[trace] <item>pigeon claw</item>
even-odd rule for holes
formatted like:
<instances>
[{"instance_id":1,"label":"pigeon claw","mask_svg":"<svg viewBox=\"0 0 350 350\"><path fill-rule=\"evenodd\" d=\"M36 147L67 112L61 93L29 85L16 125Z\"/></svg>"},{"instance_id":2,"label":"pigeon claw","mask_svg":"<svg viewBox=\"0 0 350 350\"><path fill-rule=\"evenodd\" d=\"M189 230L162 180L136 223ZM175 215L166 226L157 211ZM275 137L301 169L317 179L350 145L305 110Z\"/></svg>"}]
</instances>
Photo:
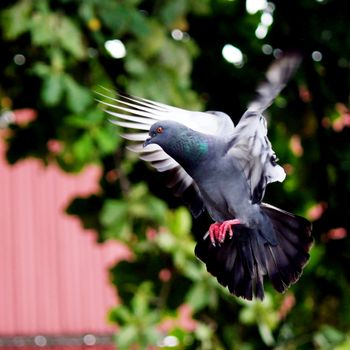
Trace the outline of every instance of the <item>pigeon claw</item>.
<instances>
[{"instance_id":1,"label":"pigeon claw","mask_svg":"<svg viewBox=\"0 0 350 350\"><path fill-rule=\"evenodd\" d=\"M233 220L228 220L221 223L217 222L210 225L209 230L209 235L211 242L213 246L216 246L216 241L220 244L224 242L227 232L230 238L234 237L233 236L233 231L232 226L240 223L241 222L237 219L231 219Z\"/></svg>"},{"instance_id":2,"label":"pigeon claw","mask_svg":"<svg viewBox=\"0 0 350 350\"><path fill-rule=\"evenodd\" d=\"M217 241L220 234L220 228L221 224L217 222L212 224L211 224L209 228L209 235L211 242L214 247L216 246L215 240L217 239Z\"/></svg>"}]
</instances>

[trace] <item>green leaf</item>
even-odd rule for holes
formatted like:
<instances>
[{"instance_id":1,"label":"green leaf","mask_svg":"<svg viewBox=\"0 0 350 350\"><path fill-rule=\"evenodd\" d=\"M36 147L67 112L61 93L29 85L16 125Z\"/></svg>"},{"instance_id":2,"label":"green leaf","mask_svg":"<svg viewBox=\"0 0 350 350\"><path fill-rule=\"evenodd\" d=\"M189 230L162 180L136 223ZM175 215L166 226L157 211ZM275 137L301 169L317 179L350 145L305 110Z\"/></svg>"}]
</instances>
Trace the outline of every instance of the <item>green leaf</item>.
<instances>
[{"instance_id":1,"label":"green leaf","mask_svg":"<svg viewBox=\"0 0 350 350\"><path fill-rule=\"evenodd\" d=\"M143 198L148 194L147 187L145 183L139 183L134 185L129 195L130 200L135 201L139 200L139 199Z\"/></svg>"},{"instance_id":2,"label":"green leaf","mask_svg":"<svg viewBox=\"0 0 350 350\"><path fill-rule=\"evenodd\" d=\"M140 317L142 318L146 317L149 311L149 306L148 308L149 300L152 294L151 291L152 286L149 282L145 282L140 285L140 286L132 301L131 305L133 310L136 317Z\"/></svg>"},{"instance_id":3,"label":"green leaf","mask_svg":"<svg viewBox=\"0 0 350 350\"><path fill-rule=\"evenodd\" d=\"M175 237L168 232L162 232L162 233L156 236L156 239L157 243L162 250L169 253L175 252L177 248Z\"/></svg>"},{"instance_id":4,"label":"green leaf","mask_svg":"<svg viewBox=\"0 0 350 350\"><path fill-rule=\"evenodd\" d=\"M239 317L242 323L247 324L252 324L256 323L258 327L260 335L265 344L270 346L274 344L275 341L272 332L277 326L280 321L277 311L274 308L273 300L270 295L266 292L264 301L254 300L250 302L242 301L243 307L240 312Z\"/></svg>"},{"instance_id":5,"label":"green leaf","mask_svg":"<svg viewBox=\"0 0 350 350\"><path fill-rule=\"evenodd\" d=\"M95 122L88 120L81 115L79 114L73 114L75 115L70 115L66 118L66 122L67 126L77 128L89 130L95 125Z\"/></svg>"},{"instance_id":6,"label":"green leaf","mask_svg":"<svg viewBox=\"0 0 350 350\"><path fill-rule=\"evenodd\" d=\"M120 328L116 336L116 342L118 349L123 349L127 350L130 349L132 344L137 343L137 339L139 335L139 331L138 330L134 324L131 324Z\"/></svg>"},{"instance_id":7,"label":"green leaf","mask_svg":"<svg viewBox=\"0 0 350 350\"><path fill-rule=\"evenodd\" d=\"M168 68L172 70L176 67L176 74L184 78L190 74L192 67L192 60L187 48L174 41L166 40L160 52L160 58L161 64Z\"/></svg>"},{"instance_id":8,"label":"green leaf","mask_svg":"<svg viewBox=\"0 0 350 350\"><path fill-rule=\"evenodd\" d=\"M212 343L211 342L213 338L213 330L210 326L203 323L198 323L195 332L196 338L200 340L204 345L203 349L213 349Z\"/></svg>"},{"instance_id":9,"label":"green leaf","mask_svg":"<svg viewBox=\"0 0 350 350\"><path fill-rule=\"evenodd\" d=\"M114 223L119 222L126 221L127 219L128 208L126 202L118 200L107 200L102 210L100 218L103 225L108 226L112 226Z\"/></svg>"},{"instance_id":10,"label":"green leaf","mask_svg":"<svg viewBox=\"0 0 350 350\"><path fill-rule=\"evenodd\" d=\"M191 230L192 220L188 210L184 207L180 207L170 216L169 221L169 227L174 234L182 236L183 235L188 235Z\"/></svg>"},{"instance_id":11,"label":"green leaf","mask_svg":"<svg viewBox=\"0 0 350 350\"><path fill-rule=\"evenodd\" d=\"M107 228L102 230L101 233L104 240L111 239L116 239L128 245L132 245L130 241L132 236L132 229L131 224L133 223L128 221L124 220L122 221L118 221L116 222L112 225Z\"/></svg>"},{"instance_id":12,"label":"green leaf","mask_svg":"<svg viewBox=\"0 0 350 350\"><path fill-rule=\"evenodd\" d=\"M135 51L139 54L141 53L141 56L143 59L148 58L154 60L154 58L161 50L166 40L168 40L165 29L157 22L153 20L149 24L149 30L150 34L144 37L143 36L137 41L133 43Z\"/></svg>"},{"instance_id":13,"label":"green leaf","mask_svg":"<svg viewBox=\"0 0 350 350\"><path fill-rule=\"evenodd\" d=\"M185 264L183 267L184 274L190 279L193 281L197 281L200 279L201 273L200 266L202 265L199 265L198 261L194 260L193 261L194 245L190 245L191 248L189 252L185 251L187 256Z\"/></svg>"},{"instance_id":14,"label":"green leaf","mask_svg":"<svg viewBox=\"0 0 350 350\"><path fill-rule=\"evenodd\" d=\"M33 16L31 23L31 36L33 45L42 46L46 46L46 45L50 46L54 43L56 43L56 31L59 24L57 15L53 13L46 13L37 11Z\"/></svg>"},{"instance_id":15,"label":"green leaf","mask_svg":"<svg viewBox=\"0 0 350 350\"><path fill-rule=\"evenodd\" d=\"M123 305L118 305L110 311L109 316L110 319L122 325L126 323L128 323L132 321L132 315L127 307Z\"/></svg>"},{"instance_id":16,"label":"green leaf","mask_svg":"<svg viewBox=\"0 0 350 350\"><path fill-rule=\"evenodd\" d=\"M59 42L64 49L78 59L82 59L86 57L86 49L83 40L81 32L75 24L70 18L61 16L59 19L58 27L56 29L56 35Z\"/></svg>"},{"instance_id":17,"label":"green leaf","mask_svg":"<svg viewBox=\"0 0 350 350\"><path fill-rule=\"evenodd\" d=\"M102 20L103 24L120 35L127 29L128 25L128 19L125 13L123 5L116 2L107 1L109 2L103 2L102 6L97 7L98 15Z\"/></svg>"},{"instance_id":18,"label":"green leaf","mask_svg":"<svg viewBox=\"0 0 350 350\"><path fill-rule=\"evenodd\" d=\"M71 19L60 14L47 12L41 12L37 11L33 16L31 24L31 35L33 44L40 46L59 46L78 59L83 59L86 55L86 51L81 33L78 28Z\"/></svg>"},{"instance_id":19,"label":"green leaf","mask_svg":"<svg viewBox=\"0 0 350 350\"><path fill-rule=\"evenodd\" d=\"M322 342L318 341L319 345L326 347L329 346L327 347L333 348L335 344L342 342L345 338L343 333L339 330L331 326L327 325L322 325L320 330L316 336L317 339L320 340L322 339L323 344L320 344Z\"/></svg>"},{"instance_id":20,"label":"green leaf","mask_svg":"<svg viewBox=\"0 0 350 350\"><path fill-rule=\"evenodd\" d=\"M275 344L275 340L273 336L272 330L267 323L263 322L259 322L258 325L259 332L261 337L263 341L266 345L271 346Z\"/></svg>"},{"instance_id":21,"label":"green leaf","mask_svg":"<svg viewBox=\"0 0 350 350\"><path fill-rule=\"evenodd\" d=\"M191 305L192 309L196 312L202 309L209 304L210 296L206 285L202 283L196 283L190 290L186 297L187 303Z\"/></svg>"},{"instance_id":22,"label":"green leaf","mask_svg":"<svg viewBox=\"0 0 350 350\"><path fill-rule=\"evenodd\" d=\"M92 140L89 134L84 134L74 142L72 146L72 150L75 157L78 161L82 162L86 162L90 159L92 158L93 149L93 145Z\"/></svg>"},{"instance_id":23,"label":"green leaf","mask_svg":"<svg viewBox=\"0 0 350 350\"><path fill-rule=\"evenodd\" d=\"M162 20L166 26L171 27L175 22L178 18L183 16L186 10L188 0L178 0L176 1L165 1L165 3L162 7L160 12L160 16Z\"/></svg>"},{"instance_id":24,"label":"green leaf","mask_svg":"<svg viewBox=\"0 0 350 350\"><path fill-rule=\"evenodd\" d=\"M69 75L64 75L64 82L66 90L66 95L67 105L70 110L76 113L84 112L93 101L91 93L88 89L80 85Z\"/></svg>"},{"instance_id":25,"label":"green leaf","mask_svg":"<svg viewBox=\"0 0 350 350\"><path fill-rule=\"evenodd\" d=\"M144 39L150 36L149 22L146 21L144 16L141 12L133 10L129 12L129 23L131 32L143 39Z\"/></svg>"},{"instance_id":26,"label":"green leaf","mask_svg":"<svg viewBox=\"0 0 350 350\"><path fill-rule=\"evenodd\" d=\"M143 183L139 183L132 188L128 196L129 202L129 210L130 216L140 219L148 219L156 221L158 223L162 223L166 214L166 207L165 203L156 197L148 194L147 186Z\"/></svg>"},{"instance_id":27,"label":"green leaf","mask_svg":"<svg viewBox=\"0 0 350 350\"><path fill-rule=\"evenodd\" d=\"M102 155L109 154L116 150L118 144L119 144L120 140L119 136L109 129L103 129L102 127L98 127L93 130L93 134L92 135L98 147L100 152Z\"/></svg>"},{"instance_id":28,"label":"green leaf","mask_svg":"<svg viewBox=\"0 0 350 350\"><path fill-rule=\"evenodd\" d=\"M2 26L5 39L11 40L15 39L28 30L30 26L30 14L32 10L32 1L27 0L23 0L16 3L16 4L5 10L3 12L1 16L1 26Z\"/></svg>"},{"instance_id":29,"label":"green leaf","mask_svg":"<svg viewBox=\"0 0 350 350\"><path fill-rule=\"evenodd\" d=\"M41 96L44 102L49 106L55 106L61 101L64 87L63 84L63 78L62 74L56 73L58 74L50 74L45 77L44 80L41 92Z\"/></svg>"},{"instance_id":30,"label":"green leaf","mask_svg":"<svg viewBox=\"0 0 350 350\"><path fill-rule=\"evenodd\" d=\"M146 62L136 55L130 54L128 54L125 60L125 67L128 72L137 76L141 76L147 71L148 67L146 63Z\"/></svg>"},{"instance_id":31,"label":"green leaf","mask_svg":"<svg viewBox=\"0 0 350 350\"><path fill-rule=\"evenodd\" d=\"M82 114L73 114L68 116L65 120L67 124L72 127L78 128L85 129L89 132L95 128L99 130L101 129L115 131L115 129L110 127L105 120L105 116L102 111L94 109L96 108L92 106L92 109ZM101 126L102 123L102 128Z\"/></svg>"},{"instance_id":32,"label":"green leaf","mask_svg":"<svg viewBox=\"0 0 350 350\"><path fill-rule=\"evenodd\" d=\"M48 65L41 62L36 62L31 70L32 73L44 79L47 77L45 76L52 74L52 70L51 66Z\"/></svg>"},{"instance_id":33,"label":"green leaf","mask_svg":"<svg viewBox=\"0 0 350 350\"><path fill-rule=\"evenodd\" d=\"M333 350L348 350L350 347L350 335L348 332L347 337L344 341L343 341L335 346L334 346Z\"/></svg>"},{"instance_id":34,"label":"green leaf","mask_svg":"<svg viewBox=\"0 0 350 350\"><path fill-rule=\"evenodd\" d=\"M322 266L321 262L324 258L326 254L326 250L324 245L316 244L313 247L311 254L310 259L308 263L308 268L305 272L306 274L312 271L317 269L320 266Z\"/></svg>"}]
</instances>

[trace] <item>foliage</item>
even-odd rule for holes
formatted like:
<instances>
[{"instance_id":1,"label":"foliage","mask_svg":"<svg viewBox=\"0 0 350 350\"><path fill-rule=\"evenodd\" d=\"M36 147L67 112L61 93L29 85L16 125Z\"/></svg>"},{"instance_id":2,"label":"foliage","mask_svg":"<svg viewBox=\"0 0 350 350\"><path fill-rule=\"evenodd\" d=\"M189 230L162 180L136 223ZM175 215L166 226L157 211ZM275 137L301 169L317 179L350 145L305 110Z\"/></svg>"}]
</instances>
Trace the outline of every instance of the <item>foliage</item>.
<instances>
[{"instance_id":1,"label":"foliage","mask_svg":"<svg viewBox=\"0 0 350 350\"><path fill-rule=\"evenodd\" d=\"M9 124L7 157L10 163L29 157L38 157L45 163L55 162L67 172L78 172L90 163L99 163L103 170L99 193L75 199L67 210L71 214L79 215L85 227L95 228L100 240L116 239L128 246L133 256L131 260L121 262L110 272L123 302L110 311L110 320L120 325L115 340L119 349L145 348L210 349L346 349L350 347L349 272L349 212L348 197L350 189L349 96L350 39L347 33L349 18L346 2L337 0L276 1L254 14L247 13L243 0L185 0L173 1L127 0L121 1L19 0L2 2L0 7L2 64L0 84L2 120L10 110L17 123ZM217 109L227 112L237 121L267 66L280 50L299 49L305 58L297 75L270 109L270 138L289 176L282 185L277 184L269 186L266 201L286 209L309 217L314 223L315 244L310 262L301 280L284 295L279 295L268 286L266 301L246 303L231 296L205 270L204 266L193 257L194 239L190 232L204 234L207 223L191 221L188 211L160 185L162 178L127 152L115 126L110 125L94 99L101 86L118 88L133 94L190 109ZM228 42L242 49L244 61L236 66L224 60L220 51ZM114 59L105 48L105 41L119 38L126 46L126 56ZM19 111L24 108L34 110L29 120L20 120ZM254 31L264 25L268 35L258 38ZM263 21L270 15L274 22L269 24Z\"/></svg>"}]
</instances>

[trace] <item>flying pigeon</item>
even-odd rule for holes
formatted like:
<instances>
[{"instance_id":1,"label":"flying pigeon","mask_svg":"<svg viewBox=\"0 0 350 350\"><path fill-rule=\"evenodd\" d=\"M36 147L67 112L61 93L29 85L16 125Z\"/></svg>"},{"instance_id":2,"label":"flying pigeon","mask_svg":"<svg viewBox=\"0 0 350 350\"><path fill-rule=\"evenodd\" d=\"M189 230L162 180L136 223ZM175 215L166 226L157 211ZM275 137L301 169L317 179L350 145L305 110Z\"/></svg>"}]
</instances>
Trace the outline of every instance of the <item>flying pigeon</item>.
<instances>
[{"instance_id":1,"label":"flying pigeon","mask_svg":"<svg viewBox=\"0 0 350 350\"><path fill-rule=\"evenodd\" d=\"M149 163L159 171L167 174L167 186L171 188L176 196L182 196L188 204L194 218L198 218L204 211L208 212L213 221L208 230L197 242L195 253L206 265L208 271L233 294L248 300L264 298L264 275L268 276L274 288L281 293L298 280L309 257L309 253L313 240L311 236L311 224L303 218L262 202L267 184L277 181L282 182L286 175L282 167L277 164L277 158L267 137L267 124L263 113L271 104L299 65L300 57L295 54L288 54L272 63L266 74L266 80L258 86L256 98L252 101L236 126L226 113L214 111L204 112L190 111L146 99L119 93L114 98L103 95L105 110L111 117L111 122L129 131L121 136L133 143L127 147L139 155L139 158Z\"/></svg>"}]
</instances>

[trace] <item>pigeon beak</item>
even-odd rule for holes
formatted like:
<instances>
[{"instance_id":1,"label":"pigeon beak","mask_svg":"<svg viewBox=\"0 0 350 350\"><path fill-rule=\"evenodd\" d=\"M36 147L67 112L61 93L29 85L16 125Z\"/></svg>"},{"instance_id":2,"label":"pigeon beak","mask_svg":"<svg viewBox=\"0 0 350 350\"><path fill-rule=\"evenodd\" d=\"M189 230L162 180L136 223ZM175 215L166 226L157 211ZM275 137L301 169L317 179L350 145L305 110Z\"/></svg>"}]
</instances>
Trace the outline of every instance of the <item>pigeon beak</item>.
<instances>
[{"instance_id":1,"label":"pigeon beak","mask_svg":"<svg viewBox=\"0 0 350 350\"><path fill-rule=\"evenodd\" d=\"M152 137L148 137L150 138L147 138L143 144L143 147L145 147L152 143Z\"/></svg>"}]
</instances>

